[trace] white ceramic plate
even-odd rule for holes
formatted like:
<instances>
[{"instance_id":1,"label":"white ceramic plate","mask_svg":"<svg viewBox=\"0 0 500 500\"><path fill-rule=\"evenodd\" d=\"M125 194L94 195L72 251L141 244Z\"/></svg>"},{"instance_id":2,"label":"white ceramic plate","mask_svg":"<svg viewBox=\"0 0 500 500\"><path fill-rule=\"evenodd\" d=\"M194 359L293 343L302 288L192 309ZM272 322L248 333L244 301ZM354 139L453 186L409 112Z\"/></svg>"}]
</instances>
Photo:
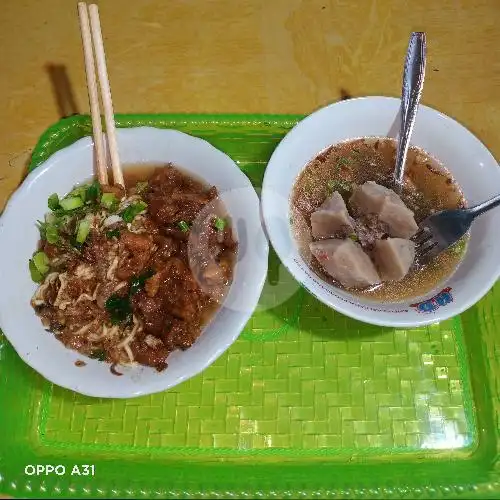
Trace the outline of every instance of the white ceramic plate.
<instances>
[{"instance_id":1,"label":"white ceramic plate","mask_svg":"<svg viewBox=\"0 0 500 500\"><path fill-rule=\"evenodd\" d=\"M371 324L403 327L430 324L461 313L480 299L491 287L500 275L500 263L496 224L500 219L500 208L488 213L473 223L469 245L464 259L457 271L444 285L416 303L386 304L362 300L325 282L309 269L299 255L289 224L289 197L296 178L310 160L326 147L345 140L369 136L384 136L395 137L399 128L399 99L383 97L369 97L344 101L325 107L307 117L293 128L276 149L267 167L262 190L262 210L269 238L279 257L295 278L320 300L334 309L349 316ZM420 106L412 138L412 144L422 148L445 165L459 183L470 205L483 201L500 192L500 169L496 161L484 145L464 127L452 119L426 106Z\"/></svg>"},{"instance_id":2,"label":"white ceramic plate","mask_svg":"<svg viewBox=\"0 0 500 500\"><path fill-rule=\"evenodd\" d=\"M193 376L208 366L234 342L256 307L267 273L268 244L261 225L259 199L248 179L228 156L202 140L177 131L143 127L117 130L121 163L174 163L217 187L232 219L239 242L239 255L233 282L225 303L194 345L186 351L176 351L168 357L168 369L160 373L151 368L133 367L122 369L123 376L119 377L110 373L109 364L90 359L66 348L49 333L45 331L29 303L36 286L30 279L28 261L36 247L39 236L35 223L47 212L47 198L52 193L66 194L77 183L87 180L92 176L92 143L90 138L85 138L56 153L29 175L10 200L0 220L0 272L3 284L0 291L0 326L22 359L51 382L83 394L100 397L134 397L168 389ZM81 359L88 364L83 367L75 367L75 361Z\"/></svg>"}]
</instances>

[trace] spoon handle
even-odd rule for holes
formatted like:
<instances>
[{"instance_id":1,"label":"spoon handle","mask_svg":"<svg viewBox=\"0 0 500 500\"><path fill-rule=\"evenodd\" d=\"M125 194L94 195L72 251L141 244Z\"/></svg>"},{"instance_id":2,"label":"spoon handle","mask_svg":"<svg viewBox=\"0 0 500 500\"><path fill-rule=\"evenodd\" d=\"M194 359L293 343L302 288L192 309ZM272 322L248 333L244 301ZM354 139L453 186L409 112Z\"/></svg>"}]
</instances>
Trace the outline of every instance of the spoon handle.
<instances>
[{"instance_id":1,"label":"spoon handle","mask_svg":"<svg viewBox=\"0 0 500 500\"><path fill-rule=\"evenodd\" d=\"M394 180L396 187L400 190L403 184L403 179L406 160L411 135L424 83L426 58L426 37L424 32L412 32L410 39L404 68L402 89L401 108L401 119L399 137L396 156L396 163L394 175Z\"/></svg>"}]
</instances>

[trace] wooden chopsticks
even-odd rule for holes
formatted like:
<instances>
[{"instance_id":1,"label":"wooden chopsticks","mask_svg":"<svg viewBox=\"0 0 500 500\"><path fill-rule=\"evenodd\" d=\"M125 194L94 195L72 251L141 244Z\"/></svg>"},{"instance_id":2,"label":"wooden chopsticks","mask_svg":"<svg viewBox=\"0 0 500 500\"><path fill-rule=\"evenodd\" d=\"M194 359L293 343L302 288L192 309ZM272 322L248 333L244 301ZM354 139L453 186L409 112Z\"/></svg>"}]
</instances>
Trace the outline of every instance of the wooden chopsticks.
<instances>
[{"instance_id":1,"label":"wooden chopsticks","mask_svg":"<svg viewBox=\"0 0 500 500\"><path fill-rule=\"evenodd\" d=\"M106 160L104 149L97 81L95 68L97 62L97 71L100 87L106 127L107 140L111 163L114 183L124 187L124 180L119 158L111 92L108 76L98 8L94 3L88 7L85 2L78 2L78 8L85 63L85 67L92 122L96 161L97 176L100 184L108 184L108 178Z\"/></svg>"}]
</instances>

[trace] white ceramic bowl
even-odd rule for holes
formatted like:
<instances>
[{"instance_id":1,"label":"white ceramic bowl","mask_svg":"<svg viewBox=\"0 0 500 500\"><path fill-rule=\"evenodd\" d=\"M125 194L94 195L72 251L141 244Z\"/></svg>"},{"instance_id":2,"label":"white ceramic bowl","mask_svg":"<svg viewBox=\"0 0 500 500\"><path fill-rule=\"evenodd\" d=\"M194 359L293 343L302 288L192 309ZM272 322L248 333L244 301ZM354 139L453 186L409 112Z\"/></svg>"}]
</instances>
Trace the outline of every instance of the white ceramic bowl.
<instances>
[{"instance_id":1,"label":"white ceramic bowl","mask_svg":"<svg viewBox=\"0 0 500 500\"><path fill-rule=\"evenodd\" d=\"M4 285L0 288L0 326L22 359L51 382L83 394L99 397L134 397L168 389L195 375L208 366L234 342L250 317L257 304L267 272L268 244L261 224L259 199L248 179L228 156L202 140L177 131L142 127L133 129L121 129L117 131L121 163L160 163L173 162L217 187L232 219L239 242L239 256L232 285L224 304L193 346L185 351L176 351L169 356L167 369L160 373L149 367L131 367L121 370L124 374L118 377L110 373L109 364L86 358L66 348L51 334L45 331L29 302L37 286L31 281L27 263L36 247L39 236L35 223L47 213L47 197L54 192L65 194L76 184L92 177L92 140L87 137L56 153L29 175L10 200L0 220L0 273ZM81 359L88 364L84 367L75 367L75 361Z\"/></svg>"},{"instance_id":2,"label":"white ceramic bowl","mask_svg":"<svg viewBox=\"0 0 500 500\"><path fill-rule=\"evenodd\" d=\"M387 304L362 300L325 282L309 269L299 255L289 224L289 197L296 178L308 162L327 146L346 140L368 136L383 136L396 137L399 126L399 99L383 97L368 97L343 101L326 107L312 114L296 125L282 141L273 154L267 167L262 190L262 210L269 238L279 257L295 278L320 300L332 308L355 319L378 325L407 327L434 323L461 313L480 299L491 287L500 275L499 249L495 225L500 219L500 208L488 213L475 221L472 228L470 242L464 259L456 272L437 290L420 300L418 304L409 303ZM469 205L483 201L500 192L500 168L486 147L464 127L452 119L426 106L420 106L411 142L442 162L451 172L462 188Z\"/></svg>"}]
</instances>

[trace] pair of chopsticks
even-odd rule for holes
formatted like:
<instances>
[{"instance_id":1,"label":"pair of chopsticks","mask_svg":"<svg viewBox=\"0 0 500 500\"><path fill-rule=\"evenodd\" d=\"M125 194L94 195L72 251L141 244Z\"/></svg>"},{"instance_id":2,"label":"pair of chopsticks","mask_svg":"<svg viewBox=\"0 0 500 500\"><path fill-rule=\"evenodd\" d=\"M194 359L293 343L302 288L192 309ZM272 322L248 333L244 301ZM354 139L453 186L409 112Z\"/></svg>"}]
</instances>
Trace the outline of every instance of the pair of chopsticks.
<instances>
[{"instance_id":1,"label":"pair of chopsticks","mask_svg":"<svg viewBox=\"0 0 500 500\"><path fill-rule=\"evenodd\" d=\"M114 184L125 186L118 153L113 107L100 22L98 6L94 4L89 6L84 2L78 2L78 9L81 34L82 38L88 91L91 114L96 160L97 177L100 184L108 184L108 177L103 138L96 72L96 66L99 80L104 113L109 154L111 162ZM94 54L96 63L94 61Z\"/></svg>"}]
</instances>

